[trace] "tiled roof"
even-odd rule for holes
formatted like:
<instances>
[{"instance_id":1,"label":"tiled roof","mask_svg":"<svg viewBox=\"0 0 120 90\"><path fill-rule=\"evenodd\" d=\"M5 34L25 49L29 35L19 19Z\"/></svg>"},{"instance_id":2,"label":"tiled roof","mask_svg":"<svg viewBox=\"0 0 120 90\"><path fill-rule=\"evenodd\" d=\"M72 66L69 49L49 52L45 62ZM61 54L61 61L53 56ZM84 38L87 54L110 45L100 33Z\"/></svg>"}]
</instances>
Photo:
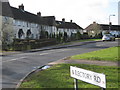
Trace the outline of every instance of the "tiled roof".
<instances>
[{"instance_id":1,"label":"tiled roof","mask_svg":"<svg viewBox=\"0 0 120 90\"><path fill-rule=\"evenodd\" d=\"M21 10L13 7L11 7L13 13L14 19L16 19L26 21L33 23L35 23L45 25L53 26L55 21L55 17L54 16L42 17L39 16L28 12L26 11Z\"/></svg>"},{"instance_id":2,"label":"tiled roof","mask_svg":"<svg viewBox=\"0 0 120 90\"><path fill-rule=\"evenodd\" d=\"M11 7L13 15L13 17L14 19L26 21L34 23L40 23L41 19L41 18L36 15L33 14L26 11L21 10L13 7Z\"/></svg>"},{"instance_id":3,"label":"tiled roof","mask_svg":"<svg viewBox=\"0 0 120 90\"><path fill-rule=\"evenodd\" d=\"M83 28L82 28L78 25L76 23L70 22L57 21L56 20L57 26L57 28L61 28L70 29L82 29L83 30Z\"/></svg>"},{"instance_id":4,"label":"tiled roof","mask_svg":"<svg viewBox=\"0 0 120 90\"><path fill-rule=\"evenodd\" d=\"M94 23L96 24L90 24L87 28L86 26L85 30L92 30L94 27L99 26L101 30L109 30L109 25L107 24L100 24ZM110 28L111 26L111 30L115 30L120 31L120 25L111 25Z\"/></svg>"},{"instance_id":5,"label":"tiled roof","mask_svg":"<svg viewBox=\"0 0 120 90\"><path fill-rule=\"evenodd\" d=\"M119 30L120 32L120 25L111 25L110 28L111 26L111 30ZM109 30L109 25L103 24L99 24L103 30Z\"/></svg>"},{"instance_id":6,"label":"tiled roof","mask_svg":"<svg viewBox=\"0 0 120 90\"><path fill-rule=\"evenodd\" d=\"M50 25L51 26L55 25L55 16L46 16L42 17L44 22L45 20L46 22L45 21L46 25Z\"/></svg>"}]
</instances>

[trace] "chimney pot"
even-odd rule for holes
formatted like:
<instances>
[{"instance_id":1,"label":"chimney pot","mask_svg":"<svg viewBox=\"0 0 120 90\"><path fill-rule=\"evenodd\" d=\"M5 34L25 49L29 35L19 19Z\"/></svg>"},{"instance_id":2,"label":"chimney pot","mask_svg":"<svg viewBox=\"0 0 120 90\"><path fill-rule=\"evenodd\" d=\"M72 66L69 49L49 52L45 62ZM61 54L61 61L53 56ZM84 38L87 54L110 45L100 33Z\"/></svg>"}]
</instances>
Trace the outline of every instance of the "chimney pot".
<instances>
[{"instance_id":1,"label":"chimney pot","mask_svg":"<svg viewBox=\"0 0 120 90\"><path fill-rule=\"evenodd\" d=\"M65 22L65 18L64 19L63 17L62 22Z\"/></svg>"},{"instance_id":2,"label":"chimney pot","mask_svg":"<svg viewBox=\"0 0 120 90\"><path fill-rule=\"evenodd\" d=\"M112 25L112 22L109 22L109 25Z\"/></svg>"},{"instance_id":3,"label":"chimney pot","mask_svg":"<svg viewBox=\"0 0 120 90\"><path fill-rule=\"evenodd\" d=\"M71 23L74 21L70 20Z\"/></svg>"},{"instance_id":4,"label":"chimney pot","mask_svg":"<svg viewBox=\"0 0 120 90\"><path fill-rule=\"evenodd\" d=\"M24 5L22 3L20 6L19 4L19 9L24 11Z\"/></svg>"},{"instance_id":5,"label":"chimney pot","mask_svg":"<svg viewBox=\"0 0 120 90\"><path fill-rule=\"evenodd\" d=\"M37 15L40 16L41 16L41 12L38 12Z\"/></svg>"},{"instance_id":6,"label":"chimney pot","mask_svg":"<svg viewBox=\"0 0 120 90\"><path fill-rule=\"evenodd\" d=\"M94 24L96 24L95 20L93 23Z\"/></svg>"}]
</instances>

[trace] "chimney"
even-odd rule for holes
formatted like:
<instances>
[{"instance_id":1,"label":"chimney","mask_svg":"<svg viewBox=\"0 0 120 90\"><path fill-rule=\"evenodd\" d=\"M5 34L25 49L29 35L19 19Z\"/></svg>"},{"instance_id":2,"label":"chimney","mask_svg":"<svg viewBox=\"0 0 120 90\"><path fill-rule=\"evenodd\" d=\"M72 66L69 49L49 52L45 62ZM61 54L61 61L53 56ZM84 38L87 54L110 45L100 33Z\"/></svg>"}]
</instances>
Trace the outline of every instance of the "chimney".
<instances>
[{"instance_id":1,"label":"chimney","mask_svg":"<svg viewBox=\"0 0 120 90\"><path fill-rule=\"evenodd\" d=\"M22 3L20 6L19 4L19 9L24 11L24 5Z\"/></svg>"},{"instance_id":2,"label":"chimney","mask_svg":"<svg viewBox=\"0 0 120 90\"><path fill-rule=\"evenodd\" d=\"M96 24L95 20L93 23L94 24Z\"/></svg>"},{"instance_id":3,"label":"chimney","mask_svg":"<svg viewBox=\"0 0 120 90\"><path fill-rule=\"evenodd\" d=\"M41 17L41 12L38 12L37 15Z\"/></svg>"},{"instance_id":4,"label":"chimney","mask_svg":"<svg viewBox=\"0 0 120 90\"><path fill-rule=\"evenodd\" d=\"M71 23L74 21L70 20Z\"/></svg>"},{"instance_id":5,"label":"chimney","mask_svg":"<svg viewBox=\"0 0 120 90\"><path fill-rule=\"evenodd\" d=\"M112 25L112 22L109 22L109 25Z\"/></svg>"},{"instance_id":6,"label":"chimney","mask_svg":"<svg viewBox=\"0 0 120 90\"><path fill-rule=\"evenodd\" d=\"M63 17L62 22L65 22L65 18L64 19Z\"/></svg>"}]
</instances>

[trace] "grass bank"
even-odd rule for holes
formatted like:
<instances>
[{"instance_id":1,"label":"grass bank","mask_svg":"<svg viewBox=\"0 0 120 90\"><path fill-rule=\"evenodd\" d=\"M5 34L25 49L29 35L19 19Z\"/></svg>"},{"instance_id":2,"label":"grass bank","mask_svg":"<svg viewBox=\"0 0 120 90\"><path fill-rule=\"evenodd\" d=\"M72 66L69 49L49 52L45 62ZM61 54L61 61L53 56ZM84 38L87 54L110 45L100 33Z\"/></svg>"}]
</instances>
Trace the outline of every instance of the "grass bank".
<instances>
[{"instance_id":1,"label":"grass bank","mask_svg":"<svg viewBox=\"0 0 120 90\"><path fill-rule=\"evenodd\" d=\"M73 56L69 59L75 60L73 59L80 59L93 60L101 60L112 61L116 61L120 60L119 52L118 51L120 50L120 46L116 47L113 47L109 48L96 51L90 52L83 54Z\"/></svg>"},{"instance_id":2,"label":"grass bank","mask_svg":"<svg viewBox=\"0 0 120 90\"><path fill-rule=\"evenodd\" d=\"M73 81L74 79L70 77L70 72L69 70L70 66L75 66L85 69L93 71L100 73L104 73L106 75L107 81L107 88L118 88L118 68L113 66L98 66L94 65L78 64L60 64L58 65L52 66L52 67L46 70L41 71L33 74L29 77L25 79L23 83L21 85L19 90L24 90L24 88L74 88L74 84ZM96 86L83 82L79 80L78 79L79 88L101 88L97 86Z\"/></svg>"}]
</instances>

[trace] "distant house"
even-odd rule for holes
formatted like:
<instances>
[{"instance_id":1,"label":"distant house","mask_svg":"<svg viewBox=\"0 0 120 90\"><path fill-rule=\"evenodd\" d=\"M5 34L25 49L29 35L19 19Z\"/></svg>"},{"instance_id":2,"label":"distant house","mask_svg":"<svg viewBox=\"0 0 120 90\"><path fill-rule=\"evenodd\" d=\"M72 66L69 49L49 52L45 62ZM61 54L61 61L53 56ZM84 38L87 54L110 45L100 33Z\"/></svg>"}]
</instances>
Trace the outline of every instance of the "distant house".
<instances>
[{"instance_id":1,"label":"distant house","mask_svg":"<svg viewBox=\"0 0 120 90\"><path fill-rule=\"evenodd\" d=\"M101 32L103 36L104 34L109 32L110 33L116 37L120 37L120 25L113 25L103 24L99 24L95 22L94 22L87 27L85 29L88 33L89 35L95 37L93 36L100 34Z\"/></svg>"},{"instance_id":2,"label":"distant house","mask_svg":"<svg viewBox=\"0 0 120 90\"><path fill-rule=\"evenodd\" d=\"M83 34L83 28L76 24L77 23L72 22L72 20L69 22L65 22L65 19L63 17L62 21L56 21L57 33L61 33L64 34L66 32L69 37L71 37L72 34L76 34L77 32L81 32L79 33Z\"/></svg>"}]
</instances>

